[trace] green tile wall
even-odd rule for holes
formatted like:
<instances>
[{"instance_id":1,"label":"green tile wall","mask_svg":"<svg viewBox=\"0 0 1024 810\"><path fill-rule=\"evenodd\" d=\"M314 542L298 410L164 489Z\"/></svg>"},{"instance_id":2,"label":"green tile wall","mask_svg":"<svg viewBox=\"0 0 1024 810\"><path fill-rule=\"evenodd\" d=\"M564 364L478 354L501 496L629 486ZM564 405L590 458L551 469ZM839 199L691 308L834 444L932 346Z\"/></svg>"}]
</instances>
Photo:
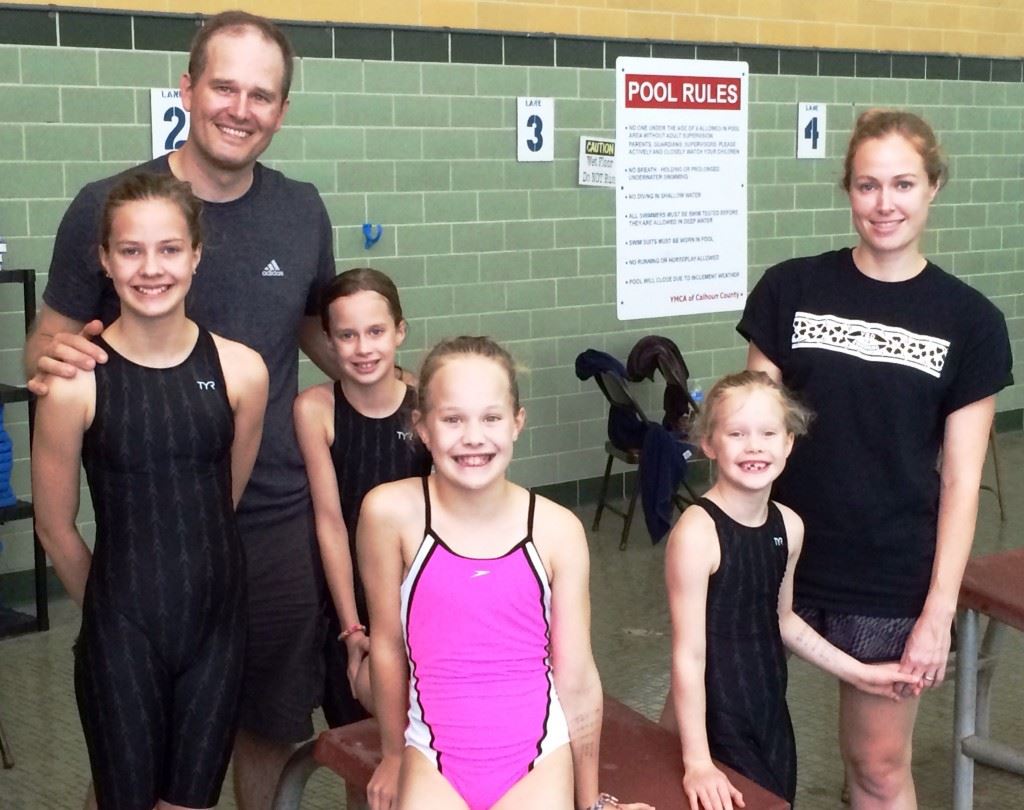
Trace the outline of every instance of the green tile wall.
<instances>
[{"instance_id":1,"label":"green tile wall","mask_svg":"<svg viewBox=\"0 0 1024 810\"><path fill-rule=\"evenodd\" d=\"M401 289L411 329L400 362L414 367L427 345L459 331L491 333L503 339L528 370L523 378L529 420L513 465L513 476L527 486L591 480L603 470L604 406L594 384L577 382L571 368L576 353L592 346L624 357L637 338L653 332L668 335L682 347L693 375L706 388L716 376L742 364L746 347L733 329L736 313L619 323L614 310L614 199L612 190L576 186L576 142L580 134L612 135L614 87L609 69L528 66L535 55L524 49L520 66L304 58L298 66L288 121L265 157L291 176L317 182L333 219L338 267L371 264L393 275ZM753 75L750 96L750 284L774 261L852 243L846 200L837 186L845 134L859 109L876 104L901 104L922 113L935 124L952 160L952 181L937 199L926 247L934 260L992 297L1008 318L1018 364L1017 378L1024 381L1024 232L1020 170L1024 84L959 80L836 76ZM8 266L35 266L42 291L56 222L82 183L117 171L149 156L148 87L174 84L186 61L180 53L0 45L0 230L9 240ZM556 96L557 158L552 164L518 164L514 152L514 96L533 92ZM828 160L794 160L795 105L801 99L829 104ZM11 291L0 291L0 380L20 379L20 299ZM25 527L5 528L0 573L30 566ZM24 407L7 412L19 460L14 478L19 494L28 491L27 444ZM999 397L1002 424L1020 424L1011 414L1024 406L1024 386L1014 386ZM361 225L366 219L384 225L384 236L370 252L362 248ZM660 396L653 385L640 392L653 412ZM303 382L317 381L317 373L304 361Z\"/></svg>"}]
</instances>

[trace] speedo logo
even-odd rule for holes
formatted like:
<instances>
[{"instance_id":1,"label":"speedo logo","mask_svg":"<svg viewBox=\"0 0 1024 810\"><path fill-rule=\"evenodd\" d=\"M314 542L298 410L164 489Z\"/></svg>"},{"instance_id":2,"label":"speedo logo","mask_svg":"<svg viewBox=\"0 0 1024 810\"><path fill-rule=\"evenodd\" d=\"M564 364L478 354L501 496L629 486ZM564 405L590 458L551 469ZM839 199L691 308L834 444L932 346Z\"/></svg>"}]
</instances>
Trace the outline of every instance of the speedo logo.
<instances>
[{"instance_id":1,"label":"speedo logo","mask_svg":"<svg viewBox=\"0 0 1024 810\"><path fill-rule=\"evenodd\" d=\"M262 271L261 275L264 277L275 277L284 276L284 272L280 267L276 260L271 260Z\"/></svg>"}]
</instances>

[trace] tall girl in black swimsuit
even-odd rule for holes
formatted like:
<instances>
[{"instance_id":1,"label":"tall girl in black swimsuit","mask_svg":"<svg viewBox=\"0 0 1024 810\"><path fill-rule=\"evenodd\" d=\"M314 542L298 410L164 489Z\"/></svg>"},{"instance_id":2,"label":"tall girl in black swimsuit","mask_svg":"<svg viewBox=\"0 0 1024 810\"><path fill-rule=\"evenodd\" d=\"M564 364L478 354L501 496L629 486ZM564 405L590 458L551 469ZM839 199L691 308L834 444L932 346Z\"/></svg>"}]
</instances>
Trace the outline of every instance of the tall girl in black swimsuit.
<instances>
[{"instance_id":1,"label":"tall girl in black swimsuit","mask_svg":"<svg viewBox=\"0 0 1024 810\"><path fill-rule=\"evenodd\" d=\"M824 640L792 610L793 573L803 538L803 523L793 511L770 500L771 485L785 465L796 435L806 432L809 414L764 373L747 371L723 378L710 390L697 427L705 454L717 462L718 478L705 497L684 513L670 534L666 555L666 575L673 626L672 686L662 717L663 724L680 731L684 766L683 785L692 809L731 808L741 794L711 760L715 759L793 803L796 790L796 750L786 699L787 669L784 647L865 691L897 699L895 684L912 680L894 665L861 664Z\"/></svg>"},{"instance_id":2,"label":"tall girl in black swimsuit","mask_svg":"<svg viewBox=\"0 0 1024 810\"><path fill-rule=\"evenodd\" d=\"M218 799L234 736L245 644L245 562L233 512L249 477L259 445L267 393L267 371L258 353L209 333L185 317L185 298L200 257L199 205L187 185L169 176L132 174L114 186L105 204L100 235L100 259L121 301L121 315L96 339L110 359L90 372L49 380L49 394L38 402L32 469L37 531L68 593L83 609L82 629L76 649L75 685L99 809L211 808ZM85 465L95 513L96 537L92 554L76 528L80 463Z\"/></svg>"}]
</instances>

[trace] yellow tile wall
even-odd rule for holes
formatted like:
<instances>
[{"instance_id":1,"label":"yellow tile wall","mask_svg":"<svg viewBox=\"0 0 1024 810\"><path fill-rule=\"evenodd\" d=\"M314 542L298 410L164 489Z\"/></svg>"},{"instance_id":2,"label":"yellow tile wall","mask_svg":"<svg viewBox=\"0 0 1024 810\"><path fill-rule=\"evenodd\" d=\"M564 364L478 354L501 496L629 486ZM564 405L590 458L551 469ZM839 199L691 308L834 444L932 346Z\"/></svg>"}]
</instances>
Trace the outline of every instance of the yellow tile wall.
<instances>
[{"instance_id":1,"label":"yellow tile wall","mask_svg":"<svg viewBox=\"0 0 1024 810\"><path fill-rule=\"evenodd\" d=\"M996 56L1024 56L1024 4L1018 0L846 0L830 3L817 0L351 0L345 4L330 0L78 0L69 7L167 12L208 13L232 6L284 19L517 31L604 37L663 39L667 38L751 44L942 52ZM38 5L38 0L7 0L13 4Z\"/></svg>"}]
</instances>

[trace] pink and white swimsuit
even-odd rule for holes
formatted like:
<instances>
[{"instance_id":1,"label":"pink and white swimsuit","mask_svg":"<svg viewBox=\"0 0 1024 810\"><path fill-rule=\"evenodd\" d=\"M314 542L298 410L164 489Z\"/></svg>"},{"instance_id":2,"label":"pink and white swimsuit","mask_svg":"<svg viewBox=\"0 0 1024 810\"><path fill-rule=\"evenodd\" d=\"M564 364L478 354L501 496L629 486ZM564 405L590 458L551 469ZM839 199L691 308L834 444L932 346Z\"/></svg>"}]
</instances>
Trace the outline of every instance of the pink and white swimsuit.
<instances>
[{"instance_id":1,"label":"pink and white swimsuit","mask_svg":"<svg viewBox=\"0 0 1024 810\"><path fill-rule=\"evenodd\" d=\"M425 535L401 587L401 611L410 670L408 723L404 743L420 751L444 775L472 810L489 809L544 756L570 741L566 720L556 693L550 661L550 627L551 593L546 571L532 539L535 496L530 494L526 536L501 557L479 559L458 555L431 529L428 479L424 478Z\"/></svg>"}]
</instances>

